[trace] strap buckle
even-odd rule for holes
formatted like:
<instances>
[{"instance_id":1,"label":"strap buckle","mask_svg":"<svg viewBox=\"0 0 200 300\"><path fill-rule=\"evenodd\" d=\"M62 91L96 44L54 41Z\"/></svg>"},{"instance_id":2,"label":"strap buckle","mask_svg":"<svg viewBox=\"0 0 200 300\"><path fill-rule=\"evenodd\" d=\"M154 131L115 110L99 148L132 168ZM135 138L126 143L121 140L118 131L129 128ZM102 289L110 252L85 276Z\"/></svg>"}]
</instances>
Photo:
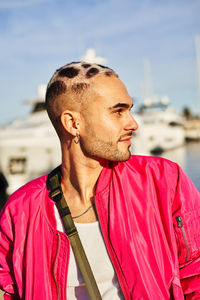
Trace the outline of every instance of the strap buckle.
<instances>
[{"instance_id":1,"label":"strap buckle","mask_svg":"<svg viewBox=\"0 0 200 300\"><path fill-rule=\"evenodd\" d=\"M55 202L57 202L61 200L63 194L62 191L61 186L59 186L54 190L49 192L49 195L51 199Z\"/></svg>"}]
</instances>

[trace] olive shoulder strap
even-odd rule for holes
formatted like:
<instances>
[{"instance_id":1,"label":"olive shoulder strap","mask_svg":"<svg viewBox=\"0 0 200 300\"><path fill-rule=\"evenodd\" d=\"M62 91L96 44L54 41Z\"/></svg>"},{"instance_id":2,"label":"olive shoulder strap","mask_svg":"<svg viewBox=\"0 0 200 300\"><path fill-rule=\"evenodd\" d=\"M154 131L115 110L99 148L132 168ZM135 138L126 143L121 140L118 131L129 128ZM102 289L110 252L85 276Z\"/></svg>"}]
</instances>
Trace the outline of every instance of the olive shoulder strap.
<instances>
[{"instance_id":1,"label":"olive shoulder strap","mask_svg":"<svg viewBox=\"0 0 200 300\"><path fill-rule=\"evenodd\" d=\"M86 255L76 228L73 220L68 206L63 194L61 186L61 172L59 166L48 175L47 180L47 189L50 190L49 195L52 200L55 201L58 210L64 226L66 234L67 234L74 254L80 270L87 288L89 296L91 300L100 300L102 299L99 291L93 274Z\"/></svg>"}]
</instances>

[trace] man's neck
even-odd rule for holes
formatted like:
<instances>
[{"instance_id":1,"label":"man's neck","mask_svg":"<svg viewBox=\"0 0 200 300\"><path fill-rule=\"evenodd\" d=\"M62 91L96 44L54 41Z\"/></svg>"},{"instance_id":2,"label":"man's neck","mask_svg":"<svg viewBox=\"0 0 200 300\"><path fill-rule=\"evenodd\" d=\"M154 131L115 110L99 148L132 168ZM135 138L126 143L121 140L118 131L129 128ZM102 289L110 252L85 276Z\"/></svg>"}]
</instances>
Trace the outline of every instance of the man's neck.
<instances>
[{"instance_id":1,"label":"man's neck","mask_svg":"<svg viewBox=\"0 0 200 300\"><path fill-rule=\"evenodd\" d=\"M91 199L95 193L96 186L98 178L103 167L99 161L93 159L82 157L78 159L72 155L64 155L61 167L62 171L62 186L63 192L68 203L70 206L69 202L73 201L74 205L82 205L86 206L91 203Z\"/></svg>"}]
</instances>

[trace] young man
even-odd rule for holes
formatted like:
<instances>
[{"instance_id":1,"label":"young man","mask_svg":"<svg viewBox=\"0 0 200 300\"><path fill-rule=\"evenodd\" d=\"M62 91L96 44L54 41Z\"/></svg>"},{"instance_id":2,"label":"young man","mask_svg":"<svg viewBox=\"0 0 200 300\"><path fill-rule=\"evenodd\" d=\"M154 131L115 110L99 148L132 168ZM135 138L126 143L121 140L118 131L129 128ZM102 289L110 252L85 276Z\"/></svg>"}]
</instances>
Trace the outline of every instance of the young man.
<instances>
[{"instance_id":1,"label":"young man","mask_svg":"<svg viewBox=\"0 0 200 300\"><path fill-rule=\"evenodd\" d=\"M113 70L100 65L79 62L69 64L57 70L48 84L46 96L47 111L60 140L62 155L61 171L62 175L61 187L75 223L103 299L185 299L200 299L200 194L178 165L162 158L135 156L131 156L130 151L132 133L137 129L137 124L130 113L132 101L124 85ZM55 203L50 199L46 184L47 176L43 176L27 184L14 193L7 202L1 215L0 236L0 288L6 291L5 299L24 299L28 300L39 299L89 299L85 285L76 263L68 238L64 231Z\"/></svg>"}]
</instances>

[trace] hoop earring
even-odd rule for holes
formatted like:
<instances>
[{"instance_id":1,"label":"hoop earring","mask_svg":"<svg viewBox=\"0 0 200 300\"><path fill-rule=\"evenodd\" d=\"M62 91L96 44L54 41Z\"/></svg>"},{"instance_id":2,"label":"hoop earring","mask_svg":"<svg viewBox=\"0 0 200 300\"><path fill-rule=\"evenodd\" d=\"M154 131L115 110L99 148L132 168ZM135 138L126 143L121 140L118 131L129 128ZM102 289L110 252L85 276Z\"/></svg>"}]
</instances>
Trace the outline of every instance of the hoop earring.
<instances>
[{"instance_id":1,"label":"hoop earring","mask_svg":"<svg viewBox=\"0 0 200 300\"><path fill-rule=\"evenodd\" d=\"M77 144L79 143L80 137L79 133L76 133L76 137L73 138L73 139L76 145Z\"/></svg>"}]
</instances>

